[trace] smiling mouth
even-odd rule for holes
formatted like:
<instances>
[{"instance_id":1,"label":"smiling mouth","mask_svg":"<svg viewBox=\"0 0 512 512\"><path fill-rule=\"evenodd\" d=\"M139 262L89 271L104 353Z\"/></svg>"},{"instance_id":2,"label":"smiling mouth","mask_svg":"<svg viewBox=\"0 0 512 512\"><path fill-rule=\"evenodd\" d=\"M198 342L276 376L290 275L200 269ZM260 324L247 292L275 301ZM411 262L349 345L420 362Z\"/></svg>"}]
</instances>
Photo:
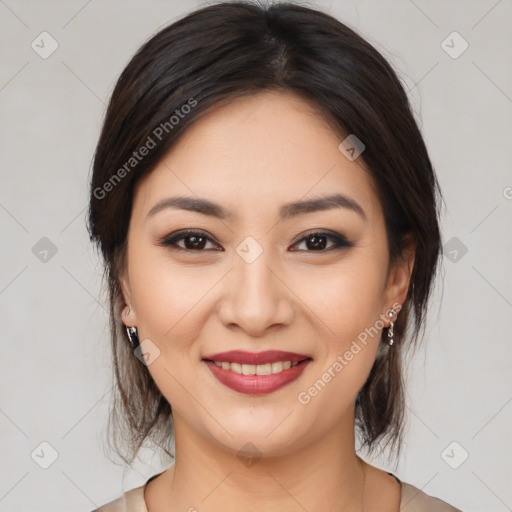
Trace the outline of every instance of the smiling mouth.
<instances>
[{"instance_id":1,"label":"smiling mouth","mask_svg":"<svg viewBox=\"0 0 512 512\"><path fill-rule=\"evenodd\" d=\"M265 394L273 392L294 381L298 378L313 359L306 355L281 351L269 351L254 353L243 351L230 351L207 356L202 359L219 382L224 385L238 392L246 394Z\"/></svg>"},{"instance_id":2,"label":"smiling mouth","mask_svg":"<svg viewBox=\"0 0 512 512\"><path fill-rule=\"evenodd\" d=\"M310 359L311 358L307 358L298 362L297 361L293 362L289 360L263 364L240 364L240 363L224 361L222 362L210 360L205 361L210 361L220 368L224 370L233 372L237 374L250 375L266 375L277 374L296 366L303 361Z\"/></svg>"}]
</instances>

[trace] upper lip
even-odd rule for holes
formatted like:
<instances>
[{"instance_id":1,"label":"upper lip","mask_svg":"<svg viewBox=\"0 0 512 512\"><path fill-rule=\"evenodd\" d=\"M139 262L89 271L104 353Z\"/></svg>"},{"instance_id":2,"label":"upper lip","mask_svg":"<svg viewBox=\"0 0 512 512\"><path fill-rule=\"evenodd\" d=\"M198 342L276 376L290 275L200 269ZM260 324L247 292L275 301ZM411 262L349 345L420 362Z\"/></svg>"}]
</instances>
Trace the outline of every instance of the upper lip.
<instances>
[{"instance_id":1,"label":"upper lip","mask_svg":"<svg viewBox=\"0 0 512 512\"><path fill-rule=\"evenodd\" d=\"M214 354L204 357L203 359L221 362L226 362L242 364L246 364L259 365L281 361L299 362L306 359L310 359L310 356L286 351L273 350L258 352L251 352L240 350L234 350Z\"/></svg>"}]
</instances>

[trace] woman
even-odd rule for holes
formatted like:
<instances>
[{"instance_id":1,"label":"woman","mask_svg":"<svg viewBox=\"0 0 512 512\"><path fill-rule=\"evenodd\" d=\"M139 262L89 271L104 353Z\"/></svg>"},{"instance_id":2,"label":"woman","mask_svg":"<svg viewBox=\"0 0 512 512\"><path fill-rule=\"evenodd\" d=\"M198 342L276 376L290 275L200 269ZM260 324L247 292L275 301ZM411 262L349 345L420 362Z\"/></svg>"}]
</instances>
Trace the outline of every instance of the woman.
<instances>
[{"instance_id":1,"label":"woman","mask_svg":"<svg viewBox=\"0 0 512 512\"><path fill-rule=\"evenodd\" d=\"M404 350L418 343L441 254L438 218L439 185L404 91L392 68L372 46L339 21L319 11L288 3L264 6L255 3L237 2L206 6L165 28L144 44L124 70L112 95L94 159L88 227L104 258L109 289L114 366L118 393L112 414L116 437L128 432L129 464L147 438L175 458L172 466L97 511L257 510L350 510L380 512L458 510L363 460L355 451L356 436L370 452L383 444L400 453L404 411L404 393L401 362Z\"/></svg>"}]
</instances>

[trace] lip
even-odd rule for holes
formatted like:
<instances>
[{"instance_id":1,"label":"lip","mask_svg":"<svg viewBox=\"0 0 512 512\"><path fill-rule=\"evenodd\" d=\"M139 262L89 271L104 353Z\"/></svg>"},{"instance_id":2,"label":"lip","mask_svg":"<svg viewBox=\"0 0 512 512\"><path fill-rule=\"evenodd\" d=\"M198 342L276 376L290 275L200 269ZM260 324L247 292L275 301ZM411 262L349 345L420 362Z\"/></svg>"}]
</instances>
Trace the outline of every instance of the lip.
<instances>
[{"instance_id":1,"label":"lip","mask_svg":"<svg viewBox=\"0 0 512 512\"><path fill-rule=\"evenodd\" d=\"M258 352L251 352L240 350L235 350L233 351L228 351L206 356L202 359L220 362L226 362L242 364L251 364L258 365L282 361L300 362L306 359L311 359L310 356L291 352L273 350Z\"/></svg>"},{"instance_id":2,"label":"lip","mask_svg":"<svg viewBox=\"0 0 512 512\"><path fill-rule=\"evenodd\" d=\"M206 364L211 372L219 382L233 390L241 393L253 395L264 395L275 391L289 384L299 378L302 373L312 360L311 357L300 354L282 351L267 351L255 353L237 350L219 353L204 358L203 360ZM241 364L265 364L280 361L286 361L297 362L297 365L279 373L267 375L248 375L236 373L230 370L226 370L216 365L213 361L222 362L231 362Z\"/></svg>"}]
</instances>

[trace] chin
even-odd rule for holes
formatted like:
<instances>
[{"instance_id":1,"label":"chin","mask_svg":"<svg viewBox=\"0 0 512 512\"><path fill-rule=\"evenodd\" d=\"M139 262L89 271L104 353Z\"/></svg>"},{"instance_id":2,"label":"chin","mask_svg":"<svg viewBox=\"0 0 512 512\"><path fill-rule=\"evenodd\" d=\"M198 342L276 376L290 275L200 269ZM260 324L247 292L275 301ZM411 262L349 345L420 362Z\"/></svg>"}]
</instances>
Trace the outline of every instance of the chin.
<instances>
[{"instance_id":1,"label":"chin","mask_svg":"<svg viewBox=\"0 0 512 512\"><path fill-rule=\"evenodd\" d=\"M304 428L299 425L290 425L285 426L286 420L281 425L275 419L271 422L261 422L255 421L255 424L248 424L246 420L244 424L230 423L229 434L220 427L208 432L208 436L221 448L234 454L241 459L247 458L277 457L289 454L300 449L303 445L307 444L304 434Z\"/></svg>"}]
</instances>

